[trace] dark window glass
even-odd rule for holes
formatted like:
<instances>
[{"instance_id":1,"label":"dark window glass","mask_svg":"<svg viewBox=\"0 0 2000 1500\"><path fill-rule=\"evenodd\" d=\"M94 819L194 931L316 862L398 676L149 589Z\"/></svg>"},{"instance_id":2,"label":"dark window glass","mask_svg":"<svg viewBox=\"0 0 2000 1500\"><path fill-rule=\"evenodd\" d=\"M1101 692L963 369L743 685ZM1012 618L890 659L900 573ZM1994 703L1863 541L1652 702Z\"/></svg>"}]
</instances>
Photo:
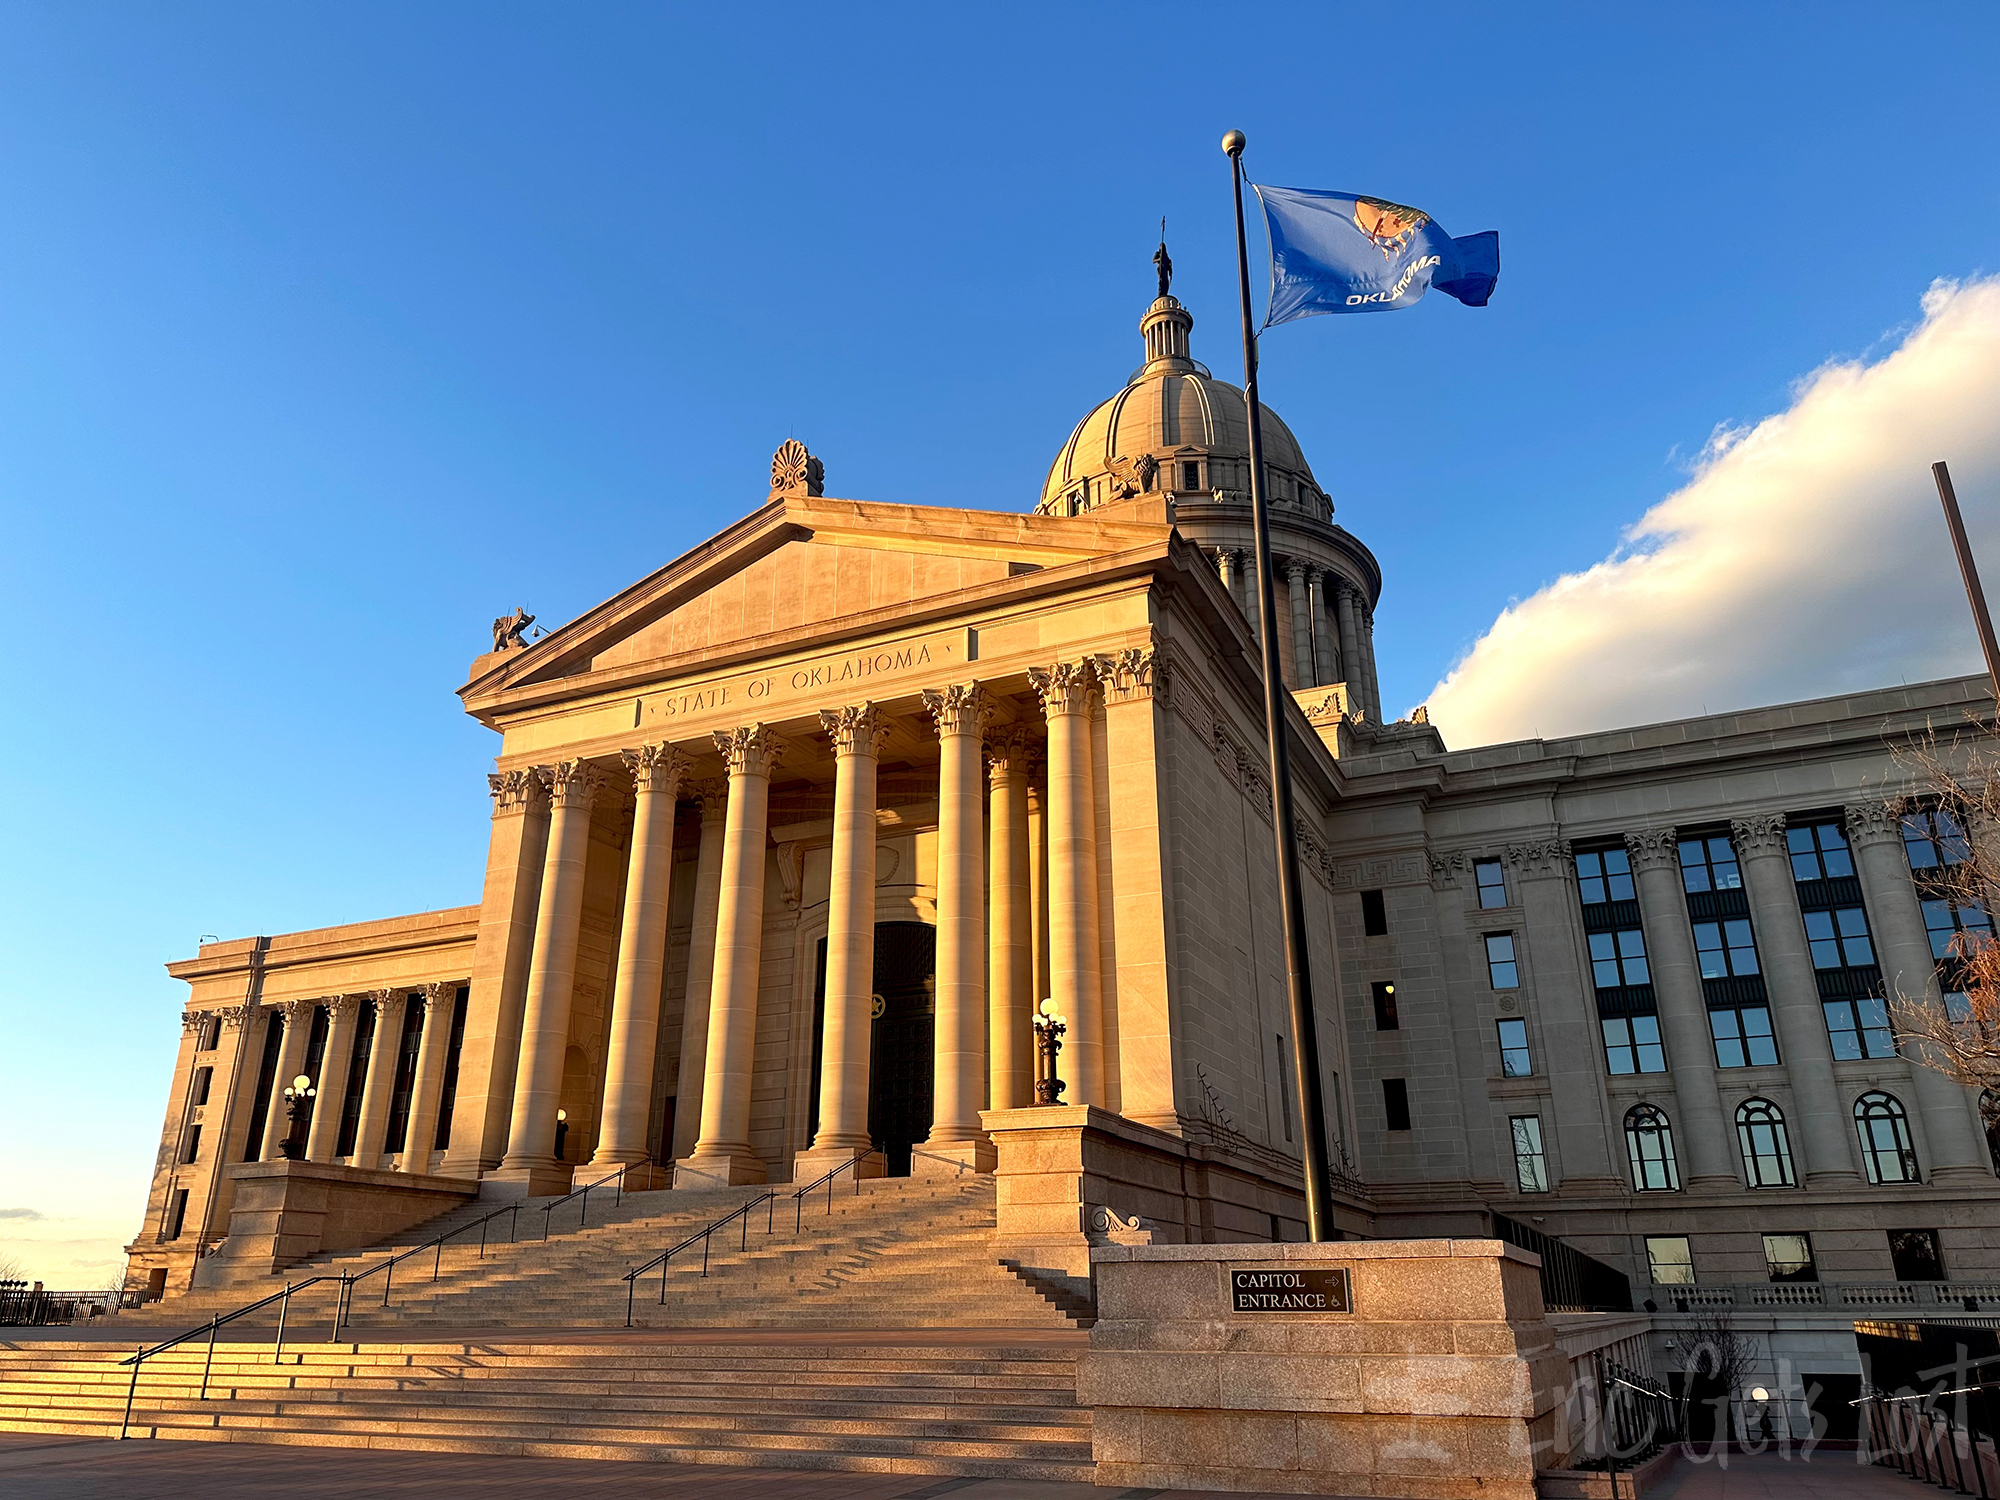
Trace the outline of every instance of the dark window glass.
<instances>
[{"instance_id":1,"label":"dark window glass","mask_svg":"<svg viewBox=\"0 0 2000 1500\"><path fill-rule=\"evenodd\" d=\"M1607 1018L1601 1020L1608 1070L1613 1074L1654 1073L1667 1071L1657 1017L1650 1015Z\"/></svg>"},{"instance_id":2,"label":"dark window glass","mask_svg":"<svg viewBox=\"0 0 2000 1500\"><path fill-rule=\"evenodd\" d=\"M1376 982L1372 986L1376 1025L1376 1030L1400 1030L1396 1004L1394 984L1390 982Z\"/></svg>"},{"instance_id":3,"label":"dark window glass","mask_svg":"<svg viewBox=\"0 0 2000 1500\"><path fill-rule=\"evenodd\" d=\"M1870 1181L1876 1183L1917 1182L1920 1178L1904 1109L1895 1097L1879 1090L1860 1095L1854 1107L1855 1120Z\"/></svg>"},{"instance_id":4,"label":"dark window glass","mask_svg":"<svg viewBox=\"0 0 2000 1500\"><path fill-rule=\"evenodd\" d=\"M1590 933L1588 937L1595 986L1601 990L1650 984L1650 979L1642 930L1637 927L1614 931Z\"/></svg>"},{"instance_id":5,"label":"dark window glass","mask_svg":"<svg viewBox=\"0 0 2000 1500\"><path fill-rule=\"evenodd\" d=\"M1913 871L1935 870L1961 863L1970 857L1969 843L1964 832L1949 813L1941 809L1931 808L1913 812L1902 819L1902 831L1910 866Z\"/></svg>"},{"instance_id":6,"label":"dark window glass","mask_svg":"<svg viewBox=\"0 0 2000 1500\"><path fill-rule=\"evenodd\" d=\"M1787 838L1795 880L1801 882L1854 876L1854 868L1847 842L1838 823L1826 822L1788 829Z\"/></svg>"},{"instance_id":7,"label":"dark window glass","mask_svg":"<svg viewBox=\"0 0 2000 1500\"><path fill-rule=\"evenodd\" d=\"M1623 848L1577 854L1576 863L1581 901L1586 905L1635 899L1635 889L1627 852Z\"/></svg>"},{"instance_id":8,"label":"dark window glass","mask_svg":"<svg viewBox=\"0 0 2000 1500\"><path fill-rule=\"evenodd\" d=\"M1704 839L1682 839L1678 847L1685 891L1691 894L1740 888L1742 883L1735 852L1729 838L1717 836Z\"/></svg>"},{"instance_id":9,"label":"dark window glass","mask_svg":"<svg viewBox=\"0 0 2000 1500\"><path fill-rule=\"evenodd\" d=\"M1702 977L1706 979L1755 975L1760 972L1751 924L1747 919L1728 919L1721 921L1694 922L1693 932Z\"/></svg>"},{"instance_id":10,"label":"dark window glass","mask_svg":"<svg viewBox=\"0 0 2000 1500\"><path fill-rule=\"evenodd\" d=\"M197 1051L205 1051L214 1050L218 1045L221 1023L219 1016L209 1014L202 1019L197 1035Z\"/></svg>"},{"instance_id":11,"label":"dark window glass","mask_svg":"<svg viewBox=\"0 0 2000 1500\"><path fill-rule=\"evenodd\" d=\"M212 1067L202 1067L195 1070L192 1081L190 1104L199 1107L207 1104L212 1083Z\"/></svg>"},{"instance_id":12,"label":"dark window glass","mask_svg":"<svg viewBox=\"0 0 2000 1500\"><path fill-rule=\"evenodd\" d=\"M1929 1229L1888 1230L1888 1241L1896 1278L1900 1281L1944 1281L1945 1275L1937 1234Z\"/></svg>"},{"instance_id":13,"label":"dark window glass","mask_svg":"<svg viewBox=\"0 0 2000 1500\"><path fill-rule=\"evenodd\" d=\"M202 1131L201 1124L193 1124L188 1127L181 1158L182 1164L191 1164L198 1161Z\"/></svg>"},{"instance_id":14,"label":"dark window glass","mask_svg":"<svg viewBox=\"0 0 2000 1500\"><path fill-rule=\"evenodd\" d=\"M283 1018L276 1010L267 1010L265 1040L246 1136L243 1160L247 1162L260 1159L269 1106L276 1083L276 1076L283 1034Z\"/></svg>"},{"instance_id":15,"label":"dark window glass","mask_svg":"<svg viewBox=\"0 0 2000 1500\"><path fill-rule=\"evenodd\" d=\"M1959 905L1948 899L1923 899L1921 906L1933 957L1940 960L1955 956L1962 957L1993 938L1993 927L1989 915L1978 904ZM1962 933L1963 942L1957 942Z\"/></svg>"},{"instance_id":16,"label":"dark window glass","mask_svg":"<svg viewBox=\"0 0 2000 1500\"><path fill-rule=\"evenodd\" d=\"M1503 864L1498 860L1483 860L1475 862L1474 869L1480 908L1485 909L1501 908L1508 905Z\"/></svg>"},{"instance_id":17,"label":"dark window glass","mask_svg":"<svg viewBox=\"0 0 2000 1500\"><path fill-rule=\"evenodd\" d=\"M177 1240L182 1234L189 1194L186 1188L175 1189L171 1199L165 1225L161 1237L163 1241Z\"/></svg>"},{"instance_id":18,"label":"dark window glass","mask_svg":"<svg viewBox=\"0 0 2000 1500\"><path fill-rule=\"evenodd\" d=\"M1762 1235L1769 1279L1774 1282L1816 1282L1818 1278L1810 1235L1803 1233L1781 1233Z\"/></svg>"},{"instance_id":19,"label":"dark window glass","mask_svg":"<svg viewBox=\"0 0 2000 1500\"><path fill-rule=\"evenodd\" d=\"M1779 1060L1768 1009L1762 1005L1712 1009L1709 1015L1718 1066L1726 1068L1775 1065Z\"/></svg>"},{"instance_id":20,"label":"dark window glass","mask_svg":"<svg viewBox=\"0 0 2000 1500\"><path fill-rule=\"evenodd\" d=\"M462 986L457 991L442 1089L442 1096L434 1149L443 1150L449 1146L462 1046L467 1016L468 989ZM660 1154L663 1159L669 1153L663 1149Z\"/></svg>"},{"instance_id":21,"label":"dark window glass","mask_svg":"<svg viewBox=\"0 0 2000 1500\"><path fill-rule=\"evenodd\" d=\"M1378 890L1361 891L1361 901L1364 936L1386 935L1388 929L1383 891Z\"/></svg>"},{"instance_id":22,"label":"dark window glass","mask_svg":"<svg viewBox=\"0 0 2000 1500\"><path fill-rule=\"evenodd\" d=\"M1625 1125L1633 1185L1637 1191L1676 1191L1679 1187L1677 1164L1670 1125L1664 1113L1651 1104L1638 1104L1626 1114Z\"/></svg>"},{"instance_id":23,"label":"dark window glass","mask_svg":"<svg viewBox=\"0 0 2000 1500\"><path fill-rule=\"evenodd\" d=\"M1516 989L1520 985L1513 936L1509 933L1485 934L1484 940L1491 987L1496 990Z\"/></svg>"},{"instance_id":24,"label":"dark window glass","mask_svg":"<svg viewBox=\"0 0 2000 1500\"><path fill-rule=\"evenodd\" d=\"M1740 1106L1735 1114L1747 1184L1752 1188L1793 1186L1795 1181L1786 1125L1781 1111L1768 1100L1752 1099Z\"/></svg>"},{"instance_id":25,"label":"dark window glass","mask_svg":"<svg viewBox=\"0 0 2000 1500\"><path fill-rule=\"evenodd\" d=\"M1814 967L1821 970L1869 966L1875 963L1865 911L1859 905L1825 910L1809 911L1802 913Z\"/></svg>"},{"instance_id":26,"label":"dark window glass","mask_svg":"<svg viewBox=\"0 0 2000 1500\"><path fill-rule=\"evenodd\" d=\"M1696 1284L1689 1240L1684 1236L1647 1237L1646 1245L1651 1281L1657 1285L1680 1285L1691 1286Z\"/></svg>"},{"instance_id":27,"label":"dark window glass","mask_svg":"<svg viewBox=\"0 0 2000 1500\"><path fill-rule=\"evenodd\" d=\"M1497 1021L1497 1031L1503 1077L1523 1077L1532 1075L1532 1063L1528 1040L1526 1020L1517 1018L1508 1018Z\"/></svg>"},{"instance_id":28,"label":"dark window glass","mask_svg":"<svg viewBox=\"0 0 2000 1500\"><path fill-rule=\"evenodd\" d=\"M1407 1131L1412 1128L1407 1091L1406 1080L1402 1078L1384 1078L1382 1083L1386 1122L1386 1128L1391 1131Z\"/></svg>"},{"instance_id":29,"label":"dark window glass","mask_svg":"<svg viewBox=\"0 0 2000 1500\"><path fill-rule=\"evenodd\" d=\"M1885 1058L1895 1055L1896 1050L1884 1000L1871 998L1823 1002L1823 1009L1834 1058L1842 1060L1857 1060L1865 1058Z\"/></svg>"},{"instance_id":30,"label":"dark window glass","mask_svg":"<svg viewBox=\"0 0 2000 1500\"><path fill-rule=\"evenodd\" d=\"M1182 461L1182 489L1190 491L1200 489L1200 470L1199 463L1195 461Z\"/></svg>"}]
</instances>

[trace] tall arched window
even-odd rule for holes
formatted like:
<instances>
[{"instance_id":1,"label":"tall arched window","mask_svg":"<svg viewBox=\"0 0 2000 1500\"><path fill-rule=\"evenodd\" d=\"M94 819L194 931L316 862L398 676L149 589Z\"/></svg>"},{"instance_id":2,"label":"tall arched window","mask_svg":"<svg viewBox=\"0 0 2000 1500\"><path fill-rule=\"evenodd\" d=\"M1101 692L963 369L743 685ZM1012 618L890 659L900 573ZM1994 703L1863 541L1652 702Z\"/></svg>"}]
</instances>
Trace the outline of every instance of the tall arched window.
<instances>
[{"instance_id":1,"label":"tall arched window","mask_svg":"<svg viewBox=\"0 0 2000 1500\"><path fill-rule=\"evenodd\" d=\"M1736 1111L1736 1124L1747 1183L1752 1188L1795 1185L1795 1176L1784 1117L1775 1104L1762 1098L1754 1098L1744 1102Z\"/></svg>"},{"instance_id":2,"label":"tall arched window","mask_svg":"<svg viewBox=\"0 0 2000 1500\"><path fill-rule=\"evenodd\" d=\"M1625 1116L1625 1129L1634 1188L1640 1191L1678 1190L1680 1186L1670 1124L1663 1112L1653 1105L1643 1103L1634 1106Z\"/></svg>"},{"instance_id":3,"label":"tall arched window","mask_svg":"<svg viewBox=\"0 0 2000 1500\"><path fill-rule=\"evenodd\" d=\"M1918 1182L1920 1178L1904 1108L1896 1098L1886 1092L1870 1091L1856 1099L1854 1111L1858 1134L1871 1183Z\"/></svg>"}]
</instances>

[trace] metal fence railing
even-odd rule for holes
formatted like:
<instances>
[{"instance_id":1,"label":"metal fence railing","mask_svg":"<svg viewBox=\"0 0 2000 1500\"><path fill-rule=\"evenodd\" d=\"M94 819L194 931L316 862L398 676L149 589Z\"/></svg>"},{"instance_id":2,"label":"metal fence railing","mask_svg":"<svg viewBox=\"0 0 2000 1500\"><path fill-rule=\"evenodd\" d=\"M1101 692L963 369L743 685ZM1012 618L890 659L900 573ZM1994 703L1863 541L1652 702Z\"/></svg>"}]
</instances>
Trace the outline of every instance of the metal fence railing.
<instances>
[{"instance_id":1,"label":"metal fence railing","mask_svg":"<svg viewBox=\"0 0 2000 1500\"><path fill-rule=\"evenodd\" d=\"M108 1311L120 1295L109 1290L89 1292L45 1289L41 1284L15 1280L0 1280L0 1326L31 1326L64 1325L82 1322Z\"/></svg>"},{"instance_id":2,"label":"metal fence railing","mask_svg":"<svg viewBox=\"0 0 2000 1500\"><path fill-rule=\"evenodd\" d=\"M1540 1277L1545 1308L1558 1312L1633 1311L1630 1280L1615 1268L1577 1250L1558 1239L1496 1212L1491 1214L1494 1235L1507 1243L1541 1256Z\"/></svg>"}]
</instances>

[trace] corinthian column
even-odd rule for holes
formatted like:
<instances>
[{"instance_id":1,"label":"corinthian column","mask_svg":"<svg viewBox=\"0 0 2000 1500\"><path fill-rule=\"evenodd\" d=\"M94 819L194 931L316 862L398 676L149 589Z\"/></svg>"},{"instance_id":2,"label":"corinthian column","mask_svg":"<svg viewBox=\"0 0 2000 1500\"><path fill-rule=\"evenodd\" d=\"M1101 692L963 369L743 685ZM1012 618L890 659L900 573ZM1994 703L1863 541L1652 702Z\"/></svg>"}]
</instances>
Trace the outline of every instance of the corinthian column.
<instances>
[{"instance_id":1,"label":"corinthian column","mask_svg":"<svg viewBox=\"0 0 2000 1500\"><path fill-rule=\"evenodd\" d=\"M1030 745L1025 731L1013 727L989 739L988 805L989 849L988 963L989 1107L996 1110L1020 1108L1032 1103L1033 936L1032 932L1027 763Z\"/></svg>"},{"instance_id":2,"label":"corinthian column","mask_svg":"<svg viewBox=\"0 0 2000 1500\"><path fill-rule=\"evenodd\" d=\"M307 1159L328 1164L335 1160L351 1069L362 998L359 994L344 994L324 1001L329 1017L329 1032L322 1059L321 1078L315 1082L318 1090L307 1146Z\"/></svg>"},{"instance_id":3,"label":"corinthian column","mask_svg":"<svg viewBox=\"0 0 2000 1500\"><path fill-rule=\"evenodd\" d=\"M870 1153L868 1121L873 980L877 830L876 826L878 751L889 730L872 702L819 713L835 752L836 774L821 1048L819 1115L811 1149L794 1160L794 1180L807 1182L858 1154ZM880 1175L881 1160L878 1154L865 1164L866 1175Z\"/></svg>"},{"instance_id":4,"label":"corinthian column","mask_svg":"<svg viewBox=\"0 0 2000 1500\"><path fill-rule=\"evenodd\" d=\"M1329 619L1325 594L1327 574L1318 569L1311 569L1307 576L1308 597L1316 669L1315 682L1320 686L1341 681L1338 651Z\"/></svg>"},{"instance_id":5,"label":"corinthian column","mask_svg":"<svg viewBox=\"0 0 2000 1500\"><path fill-rule=\"evenodd\" d=\"M1696 1191L1731 1191L1741 1186L1732 1161L1717 1085L1707 1007L1681 878L1676 830L1668 826L1624 835L1636 878L1645 944L1687 1150L1686 1187Z\"/></svg>"},{"instance_id":6,"label":"corinthian column","mask_svg":"<svg viewBox=\"0 0 2000 1500\"><path fill-rule=\"evenodd\" d=\"M1295 680L1292 685L1296 688L1305 688L1315 685L1316 678L1311 629L1310 603L1307 595L1305 563L1296 559L1289 559L1284 566L1290 605Z\"/></svg>"},{"instance_id":7,"label":"corinthian column","mask_svg":"<svg viewBox=\"0 0 2000 1500\"><path fill-rule=\"evenodd\" d=\"M1852 1123L1841 1103L1833 1078L1832 1055L1816 979L1805 937L1786 841L1784 814L1732 821L1731 828L1749 898L1775 1031L1801 1119L1793 1141L1795 1158L1802 1157L1800 1179L1807 1187L1858 1188L1862 1179L1854 1164L1858 1148Z\"/></svg>"},{"instance_id":8,"label":"corinthian column","mask_svg":"<svg viewBox=\"0 0 2000 1500\"><path fill-rule=\"evenodd\" d=\"M1357 608L1357 620L1360 644L1360 668L1365 678L1367 695L1372 717L1378 723L1386 722L1380 694L1376 660L1373 644L1373 620L1372 609L1360 604Z\"/></svg>"},{"instance_id":9,"label":"corinthian column","mask_svg":"<svg viewBox=\"0 0 2000 1500\"><path fill-rule=\"evenodd\" d=\"M609 1169L647 1160L646 1119L653 1102L653 1059L660 1046L660 987L666 982L668 897L674 874L674 802L688 759L671 745L645 745L618 753L633 777L632 845L625 872L625 918L618 937L618 975L611 994L611 1048L604 1065L604 1125L597 1138L597 1153L589 1159L595 1178Z\"/></svg>"},{"instance_id":10,"label":"corinthian column","mask_svg":"<svg viewBox=\"0 0 2000 1500\"><path fill-rule=\"evenodd\" d=\"M763 1182L767 1170L748 1142L762 937L770 775L782 752L782 743L766 726L759 724L713 735L727 768L729 783L710 1002L700 1137L692 1154L676 1166L676 1184L693 1186Z\"/></svg>"},{"instance_id":11,"label":"corinthian column","mask_svg":"<svg viewBox=\"0 0 2000 1500\"><path fill-rule=\"evenodd\" d=\"M1336 608L1340 663L1349 691L1349 702L1365 716L1377 719L1369 701L1367 680L1362 662L1359 627L1357 622L1354 586L1343 579L1336 582Z\"/></svg>"},{"instance_id":12,"label":"corinthian column","mask_svg":"<svg viewBox=\"0 0 2000 1500\"><path fill-rule=\"evenodd\" d=\"M458 986L456 982L427 982L420 993L410 997L409 1004L422 1008L423 1016L418 1055L404 1140L401 1146L401 1171L421 1174L428 1171L442 1105L443 1083Z\"/></svg>"},{"instance_id":13,"label":"corinthian column","mask_svg":"<svg viewBox=\"0 0 2000 1500\"><path fill-rule=\"evenodd\" d=\"M282 1146L292 1127L289 1105L283 1093L304 1065L316 1001L308 999L295 999L272 1006L284 1018L277 1071L273 1079L271 1096L267 1106L261 1160L282 1158Z\"/></svg>"},{"instance_id":14,"label":"corinthian column","mask_svg":"<svg viewBox=\"0 0 2000 1500\"><path fill-rule=\"evenodd\" d=\"M684 989L671 1154L676 1160L691 1153L699 1137L704 1086L709 1014L726 821L727 782L716 778L696 784L690 791L702 814Z\"/></svg>"},{"instance_id":15,"label":"corinthian column","mask_svg":"<svg viewBox=\"0 0 2000 1500\"><path fill-rule=\"evenodd\" d=\"M555 1156L554 1143L575 978L592 806L604 783L603 773L584 760L570 760L548 769L551 822L524 1011L507 1152L495 1177L520 1186L528 1197L567 1190L572 1174Z\"/></svg>"},{"instance_id":16,"label":"corinthian column","mask_svg":"<svg viewBox=\"0 0 2000 1500\"><path fill-rule=\"evenodd\" d=\"M389 990L378 990L371 995L376 1022L367 1060L356 1141L350 1164L356 1167L373 1170L381 1166L398 1063L404 1015L405 995Z\"/></svg>"},{"instance_id":17,"label":"corinthian column","mask_svg":"<svg viewBox=\"0 0 2000 1500\"><path fill-rule=\"evenodd\" d=\"M1898 819L1884 803L1847 807L1844 818L1874 929L1878 958L1887 991L1923 1005L1943 1006L1934 963ZM1913 1087L1931 1159L1926 1174L1933 1183L1992 1181L1988 1152L1973 1125L1975 1105L1969 1093L1940 1072L1912 1060Z\"/></svg>"},{"instance_id":18,"label":"corinthian column","mask_svg":"<svg viewBox=\"0 0 2000 1500\"><path fill-rule=\"evenodd\" d=\"M992 1167L992 1148L979 1126L986 1079L986 1054L983 809L981 753L983 729L992 712L990 699L976 681L922 694L940 735L933 1120L925 1145L929 1152L961 1158L984 1169Z\"/></svg>"},{"instance_id":19,"label":"corinthian column","mask_svg":"<svg viewBox=\"0 0 2000 1500\"><path fill-rule=\"evenodd\" d=\"M1065 1103L1103 1106L1106 1100L1099 950L1098 893L1091 731L1091 713L1096 690L1095 671L1088 662L1071 662L1029 672L1040 696L1048 724L1048 834L1051 997L1069 1025L1060 1071L1069 1085Z\"/></svg>"}]
</instances>

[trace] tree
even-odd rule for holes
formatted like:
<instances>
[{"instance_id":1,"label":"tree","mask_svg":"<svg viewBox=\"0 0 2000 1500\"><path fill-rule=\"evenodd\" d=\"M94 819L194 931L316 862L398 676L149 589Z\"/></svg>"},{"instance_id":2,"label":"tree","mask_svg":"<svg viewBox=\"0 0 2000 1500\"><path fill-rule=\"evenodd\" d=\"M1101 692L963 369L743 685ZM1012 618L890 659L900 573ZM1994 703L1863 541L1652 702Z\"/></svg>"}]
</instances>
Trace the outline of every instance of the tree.
<instances>
[{"instance_id":1,"label":"tree","mask_svg":"<svg viewBox=\"0 0 2000 1500\"><path fill-rule=\"evenodd\" d=\"M1751 1365L1755 1347L1735 1331L1731 1308L1721 1307L1698 1310L1684 1322L1686 1386L1682 1395L1687 1407L1683 1425L1686 1442L1706 1441L1712 1447L1727 1442L1731 1434L1730 1411ZM1705 1408L1709 1414L1706 1422L1697 1421L1697 1412Z\"/></svg>"}]
</instances>

